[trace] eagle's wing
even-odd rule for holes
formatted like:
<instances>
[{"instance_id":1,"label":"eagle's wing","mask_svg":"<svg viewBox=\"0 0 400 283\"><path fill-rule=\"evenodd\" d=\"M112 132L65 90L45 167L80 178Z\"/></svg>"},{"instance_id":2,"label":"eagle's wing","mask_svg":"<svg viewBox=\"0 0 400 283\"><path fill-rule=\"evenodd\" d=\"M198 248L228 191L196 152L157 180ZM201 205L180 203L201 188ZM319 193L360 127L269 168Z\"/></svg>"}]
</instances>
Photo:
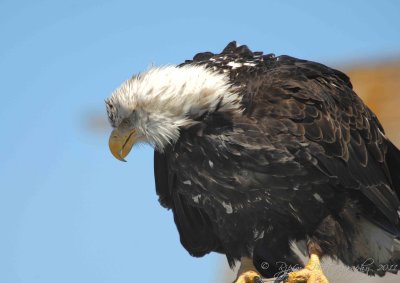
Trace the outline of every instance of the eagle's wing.
<instances>
[{"instance_id":1,"label":"eagle's wing","mask_svg":"<svg viewBox=\"0 0 400 283\"><path fill-rule=\"evenodd\" d=\"M340 72L316 63L292 58L286 56L280 59L282 67L267 72L262 93L267 94L262 101L268 100L269 94L278 91L281 98L274 103L266 103L276 115L282 119L288 118L304 130L304 134L300 139L323 148L310 154L318 161L316 166L328 176L335 187L358 190L371 201L373 205L379 210L393 223L398 223L400 206L399 199L400 194L398 165L389 160L400 156L399 152L384 135L384 130L373 113L352 90L351 85L346 76Z\"/></svg>"},{"instance_id":2,"label":"eagle's wing","mask_svg":"<svg viewBox=\"0 0 400 283\"><path fill-rule=\"evenodd\" d=\"M161 205L172 210L173 212L175 222L180 235L182 245L194 256L202 256L212 251L217 251L221 250L218 238L213 234L212 223L208 215L202 210L196 207L192 206L185 200L183 195L173 192L178 188L179 184L176 183L177 177L176 172L169 168L170 164L164 153L155 152L154 159L155 181L156 189Z\"/></svg>"}]
</instances>

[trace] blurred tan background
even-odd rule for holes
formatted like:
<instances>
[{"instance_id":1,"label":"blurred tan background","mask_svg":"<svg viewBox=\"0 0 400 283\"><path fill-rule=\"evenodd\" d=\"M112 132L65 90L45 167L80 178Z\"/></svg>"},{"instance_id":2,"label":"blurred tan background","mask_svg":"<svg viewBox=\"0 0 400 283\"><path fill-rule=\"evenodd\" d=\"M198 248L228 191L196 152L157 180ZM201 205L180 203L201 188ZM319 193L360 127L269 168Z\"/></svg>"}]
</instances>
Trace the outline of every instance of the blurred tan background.
<instances>
[{"instance_id":1,"label":"blurred tan background","mask_svg":"<svg viewBox=\"0 0 400 283\"><path fill-rule=\"evenodd\" d=\"M398 146L400 145L400 127L399 123L400 119L400 58L393 60L388 60L384 62L368 64L361 64L353 67L349 67L345 72L350 76L352 83L357 94L362 97L365 103L373 110L380 120L389 138Z\"/></svg>"}]
</instances>

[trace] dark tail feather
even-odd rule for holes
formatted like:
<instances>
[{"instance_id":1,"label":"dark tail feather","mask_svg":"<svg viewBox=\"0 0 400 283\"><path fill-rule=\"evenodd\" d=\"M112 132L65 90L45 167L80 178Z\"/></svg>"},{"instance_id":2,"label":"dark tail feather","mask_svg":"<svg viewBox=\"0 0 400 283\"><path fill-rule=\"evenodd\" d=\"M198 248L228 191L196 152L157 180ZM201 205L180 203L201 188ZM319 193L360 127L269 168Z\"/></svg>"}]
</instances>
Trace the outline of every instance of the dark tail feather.
<instances>
[{"instance_id":1,"label":"dark tail feather","mask_svg":"<svg viewBox=\"0 0 400 283\"><path fill-rule=\"evenodd\" d=\"M394 145L389 141L388 142L388 149L386 157L386 160L391 177L393 186L395 190L398 197L400 198L400 150Z\"/></svg>"},{"instance_id":2,"label":"dark tail feather","mask_svg":"<svg viewBox=\"0 0 400 283\"><path fill-rule=\"evenodd\" d=\"M304 267L303 263L299 256L294 253L289 245L289 240L283 240L278 237L271 242L267 242L262 239L258 241L255 247L253 253L253 261L254 265L263 277L268 278L273 278L283 276L288 272L300 269Z\"/></svg>"}]
</instances>

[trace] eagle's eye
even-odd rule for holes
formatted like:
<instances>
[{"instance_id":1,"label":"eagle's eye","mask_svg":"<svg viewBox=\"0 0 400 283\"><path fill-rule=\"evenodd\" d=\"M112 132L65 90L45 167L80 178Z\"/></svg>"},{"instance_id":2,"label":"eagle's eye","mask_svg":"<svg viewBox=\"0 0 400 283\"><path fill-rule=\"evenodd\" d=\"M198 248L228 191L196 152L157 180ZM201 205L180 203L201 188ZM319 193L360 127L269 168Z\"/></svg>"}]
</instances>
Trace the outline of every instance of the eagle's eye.
<instances>
[{"instance_id":1,"label":"eagle's eye","mask_svg":"<svg viewBox=\"0 0 400 283\"><path fill-rule=\"evenodd\" d=\"M127 118L126 118L122 120L120 126L125 127L129 127L131 123L129 119Z\"/></svg>"}]
</instances>

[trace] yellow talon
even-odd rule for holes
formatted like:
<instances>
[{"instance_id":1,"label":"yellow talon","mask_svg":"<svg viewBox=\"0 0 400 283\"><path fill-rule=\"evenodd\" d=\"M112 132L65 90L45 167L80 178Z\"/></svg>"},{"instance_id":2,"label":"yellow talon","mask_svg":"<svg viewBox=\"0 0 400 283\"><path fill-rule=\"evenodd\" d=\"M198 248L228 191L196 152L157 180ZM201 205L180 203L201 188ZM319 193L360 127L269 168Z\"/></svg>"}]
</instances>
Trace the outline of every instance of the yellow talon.
<instances>
[{"instance_id":1,"label":"yellow talon","mask_svg":"<svg viewBox=\"0 0 400 283\"><path fill-rule=\"evenodd\" d=\"M250 270L240 274L240 275L235 282L236 283L253 283L262 282L261 280L261 276L258 272L251 270Z\"/></svg>"},{"instance_id":2,"label":"yellow talon","mask_svg":"<svg viewBox=\"0 0 400 283\"><path fill-rule=\"evenodd\" d=\"M311 254L310 257L309 261L305 267L305 268L298 271L292 272L288 274L288 277L285 281L285 283L329 283L329 282L324 274L323 274L319 257L315 254Z\"/></svg>"},{"instance_id":3,"label":"yellow talon","mask_svg":"<svg viewBox=\"0 0 400 283\"><path fill-rule=\"evenodd\" d=\"M241 260L241 265L238 272L238 276L235 282L236 283L255 283L262 282L261 277L261 276L256 270L256 269L253 264L253 260L250 258L246 257L242 257Z\"/></svg>"}]
</instances>

